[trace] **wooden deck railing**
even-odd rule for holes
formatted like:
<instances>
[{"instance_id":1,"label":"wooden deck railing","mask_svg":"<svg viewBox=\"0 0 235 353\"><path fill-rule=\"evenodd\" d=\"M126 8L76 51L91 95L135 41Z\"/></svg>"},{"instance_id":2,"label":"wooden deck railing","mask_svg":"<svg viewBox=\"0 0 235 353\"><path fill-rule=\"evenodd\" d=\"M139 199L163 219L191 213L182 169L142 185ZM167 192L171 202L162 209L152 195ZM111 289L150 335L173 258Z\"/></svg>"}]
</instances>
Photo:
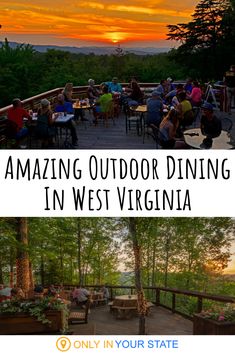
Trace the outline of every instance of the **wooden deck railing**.
<instances>
[{"instance_id":1,"label":"wooden deck railing","mask_svg":"<svg viewBox=\"0 0 235 353\"><path fill-rule=\"evenodd\" d=\"M26 99L22 101L24 109L29 109L36 110L39 106L40 105L40 101L45 98L49 100L51 103L56 98L58 94L62 92L63 88L64 87L59 87L52 90L48 91L42 93ZM88 86L75 86L73 89L73 97L74 99L81 98L81 99L86 97L87 90ZM153 88L160 84L158 83L140 83L140 87L143 88ZM0 116L2 116L6 115L8 110L11 106L11 105L1 108L0 109ZM129 83L122 83L122 87L125 88L128 84Z\"/></svg>"},{"instance_id":2,"label":"wooden deck railing","mask_svg":"<svg viewBox=\"0 0 235 353\"><path fill-rule=\"evenodd\" d=\"M207 300L208 301L223 303L235 303L235 297L228 296L224 296L209 294L201 292L194 291L182 290L171 288L144 286L143 288L146 293L146 297L148 297L148 292L152 292L149 299L157 306L161 306L170 310L174 313L177 313L190 319L193 317L187 313L181 311L177 309L177 300L179 296L183 296L189 298L189 297L196 298L197 300L195 313L200 313L203 309L203 302ZM115 286L107 285L106 287L109 289L110 299L113 300L116 294L127 294L127 290L130 295L135 293L135 286ZM163 293L171 294L170 305L165 304L162 299ZM86 285L85 288L99 288L103 286L97 285ZM64 288L71 289L75 287L74 285L64 285Z\"/></svg>"},{"instance_id":3,"label":"wooden deck railing","mask_svg":"<svg viewBox=\"0 0 235 353\"><path fill-rule=\"evenodd\" d=\"M23 105L25 109L37 110L40 104L40 101L44 98L48 99L51 103L56 98L58 94L62 92L63 88L64 87L59 87L52 90L48 91L42 93L26 99L22 101ZM87 90L88 86L74 86L73 89L73 98L75 99L79 98L82 99L86 97L87 95ZM158 83L139 83L139 84L142 89L152 89L158 86L160 84ZM7 114L7 110L12 106L10 105L0 109L0 116L3 116ZM225 91L224 90L224 86L218 86L218 85L214 87L218 89L221 89L221 92ZM222 110L223 105L223 101L218 102L218 105L219 103ZM128 83L122 83L123 88L127 87ZM221 94L220 98L223 100L223 95ZM176 82L184 84L186 82ZM97 88L100 85L96 85Z\"/></svg>"}]
</instances>

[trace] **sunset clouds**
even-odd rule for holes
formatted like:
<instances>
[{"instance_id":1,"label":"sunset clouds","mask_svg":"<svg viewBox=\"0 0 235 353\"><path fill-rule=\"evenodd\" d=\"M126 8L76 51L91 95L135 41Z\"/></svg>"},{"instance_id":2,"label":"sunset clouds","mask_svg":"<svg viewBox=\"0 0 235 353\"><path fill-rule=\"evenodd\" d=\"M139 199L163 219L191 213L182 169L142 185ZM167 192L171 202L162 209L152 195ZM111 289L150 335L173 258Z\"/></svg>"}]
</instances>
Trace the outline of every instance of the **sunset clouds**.
<instances>
[{"instance_id":1,"label":"sunset clouds","mask_svg":"<svg viewBox=\"0 0 235 353\"><path fill-rule=\"evenodd\" d=\"M119 0L86 1L62 0L35 0L31 1L27 0L22 1L12 0L5 1L1 0L0 7L2 29L0 33L2 37L6 37L10 40L29 42L36 44L83 45L89 45L93 44L102 45L107 45L118 42L124 45L157 45L165 40L167 31L166 26L169 24L188 21L198 1L194 0L186 0L182 3L177 0L131 0L127 1Z\"/></svg>"}]
</instances>

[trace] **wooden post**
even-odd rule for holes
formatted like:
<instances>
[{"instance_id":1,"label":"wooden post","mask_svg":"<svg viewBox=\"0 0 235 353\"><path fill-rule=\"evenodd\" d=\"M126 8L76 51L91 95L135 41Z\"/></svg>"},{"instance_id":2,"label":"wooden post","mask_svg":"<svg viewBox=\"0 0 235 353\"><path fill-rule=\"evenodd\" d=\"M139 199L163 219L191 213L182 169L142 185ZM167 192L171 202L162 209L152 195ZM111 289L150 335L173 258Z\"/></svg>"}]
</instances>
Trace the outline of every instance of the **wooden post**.
<instances>
[{"instance_id":1,"label":"wooden post","mask_svg":"<svg viewBox=\"0 0 235 353\"><path fill-rule=\"evenodd\" d=\"M110 291L110 295L112 301L113 299L113 288L111 286Z\"/></svg>"},{"instance_id":2,"label":"wooden post","mask_svg":"<svg viewBox=\"0 0 235 353\"><path fill-rule=\"evenodd\" d=\"M202 297L198 297L197 308L197 313L200 313L202 310Z\"/></svg>"},{"instance_id":3,"label":"wooden post","mask_svg":"<svg viewBox=\"0 0 235 353\"><path fill-rule=\"evenodd\" d=\"M161 289L157 288L155 290L155 299L156 297L155 302L156 306L160 306L160 290Z\"/></svg>"},{"instance_id":4,"label":"wooden post","mask_svg":"<svg viewBox=\"0 0 235 353\"><path fill-rule=\"evenodd\" d=\"M176 298L176 294L174 293L172 293L172 312L175 313Z\"/></svg>"}]
</instances>

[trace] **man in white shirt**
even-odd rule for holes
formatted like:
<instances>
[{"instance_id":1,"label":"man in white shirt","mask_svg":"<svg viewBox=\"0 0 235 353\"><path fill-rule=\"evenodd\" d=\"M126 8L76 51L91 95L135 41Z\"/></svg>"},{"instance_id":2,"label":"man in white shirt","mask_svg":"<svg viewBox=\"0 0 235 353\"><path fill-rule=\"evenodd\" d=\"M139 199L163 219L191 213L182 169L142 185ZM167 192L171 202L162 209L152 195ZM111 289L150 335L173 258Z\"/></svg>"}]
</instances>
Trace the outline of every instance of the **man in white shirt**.
<instances>
[{"instance_id":1,"label":"man in white shirt","mask_svg":"<svg viewBox=\"0 0 235 353\"><path fill-rule=\"evenodd\" d=\"M81 286L75 288L72 294L73 295L73 299L76 301L77 305L81 306L86 304L89 298L90 293L86 289Z\"/></svg>"}]
</instances>

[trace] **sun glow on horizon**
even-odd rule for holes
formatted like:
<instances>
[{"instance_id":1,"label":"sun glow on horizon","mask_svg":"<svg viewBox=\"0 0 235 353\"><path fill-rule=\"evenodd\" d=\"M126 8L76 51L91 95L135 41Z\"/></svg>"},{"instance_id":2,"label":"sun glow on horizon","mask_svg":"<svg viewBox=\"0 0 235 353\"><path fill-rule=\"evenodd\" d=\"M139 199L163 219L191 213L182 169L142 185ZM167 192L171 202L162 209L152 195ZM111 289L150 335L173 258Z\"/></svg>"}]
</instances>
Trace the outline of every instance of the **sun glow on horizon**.
<instances>
[{"instance_id":1,"label":"sun glow on horizon","mask_svg":"<svg viewBox=\"0 0 235 353\"><path fill-rule=\"evenodd\" d=\"M130 44L150 42L154 43L166 40L167 25L182 22L187 22L198 0L185 0L183 4L179 4L178 0L130 0L128 4L123 0L109 0L91 1L57 0L56 7L51 0L34 0L30 1L26 0L1 0L0 7L2 28L0 34L12 40L25 42L25 38L28 38L28 42L34 44L81 45L95 43L101 44L120 43L130 43Z\"/></svg>"},{"instance_id":2,"label":"sun glow on horizon","mask_svg":"<svg viewBox=\"0 0 235 353\"><path fill-rule=\"evenodd\" d=\"M108 33L104 34L104 37L108 38L106 39L113 43L119 43L123 42L126 39L127 35L128 34L116 32L106 32Z\"/></svg>"}]
</instances>

